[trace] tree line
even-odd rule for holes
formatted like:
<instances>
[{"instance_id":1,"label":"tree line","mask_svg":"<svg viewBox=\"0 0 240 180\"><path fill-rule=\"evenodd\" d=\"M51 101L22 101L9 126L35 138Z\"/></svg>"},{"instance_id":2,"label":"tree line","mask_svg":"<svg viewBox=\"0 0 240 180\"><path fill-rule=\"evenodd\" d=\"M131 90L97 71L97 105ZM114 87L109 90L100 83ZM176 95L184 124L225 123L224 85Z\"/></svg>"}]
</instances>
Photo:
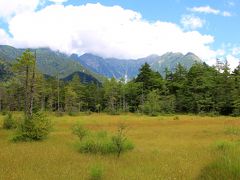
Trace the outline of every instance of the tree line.
<instances>
[{"instance_id":1,"label":"tree line","mask_svg":"<svg viewBox=\"0 0 240 180\"><path fill-rule=\"evenodd\" d=\"M27 50L18 58L16 62L12 67L13 76L6 81L0 83L0 111L22 111L31 116L32 112L43 111L68 112L70 114L81 112L107 112L113 114L117 114L123 112L135 112L156 115L160 113L207 113L225 115L240 115L240 64L235 70L231 72L227 61L221 69L214 66L210 66L204 63L196 63L188 70L179 63L173 73L166 69L164 78L158 72L154 72L146 62L140 69L139 73L135 78L128 82L123 79L106 79L101 85L92 83L86 84L82 83L78 75L75 75L71 81L65 82L57 77L51 77L43 75L37 70L35 54Z\"/></svg>"}]
</instances>

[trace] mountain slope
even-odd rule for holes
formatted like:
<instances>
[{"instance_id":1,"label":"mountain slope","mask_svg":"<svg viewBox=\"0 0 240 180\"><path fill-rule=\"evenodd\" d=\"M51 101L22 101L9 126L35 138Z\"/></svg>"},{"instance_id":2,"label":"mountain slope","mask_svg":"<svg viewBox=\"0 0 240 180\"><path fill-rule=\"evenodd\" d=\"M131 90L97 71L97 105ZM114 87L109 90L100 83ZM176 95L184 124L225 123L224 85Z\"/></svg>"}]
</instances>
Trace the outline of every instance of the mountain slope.
<instances>
[{"instance_id":1,"label":"mountain slope","mask_svg":"<svg viewBox=\"0 0 240 180\"><path fill-rule=\"evenodd\" d=\"M68 56L65 54L59 52L53 51L48 48L38 48L37 50L36 48L37 63L38 69L44 74L52 76L57 76L58 72L59 73L59 77L63 78L75 72L80 72L85 73L94 77L99 80L103 80L101 79L103 78L95 73L93 73L81 65L80 63L73 60ZM13 63L16 59L16 58L21 56L21 54L26 50L24 49L17 49L13 47L4 45L0 45L0 60L10 63ZM30 50L35 51L35 48Z\"/></svg>"},{"instance_id":2,"label":"mountain slope","mask_svg":"<svg viewBox=\"0 0 240 180\"><path fill-rule=\"evenodd\" d=\"M125 77L131 78L135 77L138 73L139 68L146 62L150 65L152 69L159 72L163 75L164 75L165 68L167 68L173 72L175 68L178 63L180 63L187 68L189 68L196 62L201 62L201 61L197 56L192 53L188 53L184 55L180 53L167 53L161 56L155 55L153 55L143 58L134 60L132 59L127 60L112 58L107 58L105 59L101 57L93 55L94 54L85 54L81 56L74 55L70 56L76 61L79 62L85 67L96 73L98 73L108 77L114 77L118 79Z\"/></svg>"},{"instance_id":3,"label":"mountain slope","mask_svg":"<svg viewBox=\"0 0 240 180\"><path fill-rule=\"evenodd\" d=\"M81 83L85 84L92 83L97 84L101 84L101 82L100 82L95 78L92 76L82 72L74 72L74 73L62 79L64 81L71 81L76 74L80 79L81 81Z\"/></svg>"},{"instance_id":4,"label":"mountain slope","mask_svg":"<svg viewBox=\"0 0 240 180\"><path fill-rule=\"evenodd\" d=\"M7 63L0 60L0 82L8 80L12 75L10 68L12 68L9 66L11 65Z\"/></svg>"}]
</instances>

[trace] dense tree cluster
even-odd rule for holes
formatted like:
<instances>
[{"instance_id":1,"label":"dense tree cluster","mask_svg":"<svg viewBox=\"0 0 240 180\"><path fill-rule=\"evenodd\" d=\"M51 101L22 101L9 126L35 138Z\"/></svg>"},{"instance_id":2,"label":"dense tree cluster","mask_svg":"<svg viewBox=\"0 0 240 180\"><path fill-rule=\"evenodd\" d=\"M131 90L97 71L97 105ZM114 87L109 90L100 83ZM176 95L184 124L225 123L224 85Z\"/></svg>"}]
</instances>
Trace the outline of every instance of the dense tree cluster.
<instances>
[{"instance_id":1,"label":"dense tree cluster","mask_svg":"<svg viewBox=\"0 0 240 180\"><path fill-rule=\"evenodd\" d=\"M31 106L34 111L42 110L47 111L75 112L86 111L98 112L105 111L114 114L121 112L141 112L151 115L155 115L159 113L210 113L226 115L240 115L240 65L232 72L230 72L227 62L221 70L215 67L211 67L204 63L196 63L188 70L179 64L173 73L167 70L164 78L157 72L152 71L147 63L142 66L137 77L126 83L124 79L118 80L113 78L102 83L102 85L92 83L84 85L76 74L71 81L65 82L60 80L56 77L45 77L35 69L32 69L32 63L23 65L26 58L33 58L31 52L26 51L18 62L18 70L14 71L15 76L8 80L0 83L0 111L5 110L18 111L27 110L26 106ZM34 90L32 86L33 70L34 72ZM23 83L23 76L29 78Z\"/></svg>"}]
</instances>

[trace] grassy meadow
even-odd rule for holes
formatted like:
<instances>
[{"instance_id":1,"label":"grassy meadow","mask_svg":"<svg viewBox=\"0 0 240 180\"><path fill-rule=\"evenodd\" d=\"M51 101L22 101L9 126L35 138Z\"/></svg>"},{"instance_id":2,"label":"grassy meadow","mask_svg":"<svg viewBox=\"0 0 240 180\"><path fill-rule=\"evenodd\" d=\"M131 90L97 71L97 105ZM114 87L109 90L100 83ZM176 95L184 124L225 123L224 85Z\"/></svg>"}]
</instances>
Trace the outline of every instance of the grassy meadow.
<instances>
[{"instance_id":1,"label":"grassy meadow","mask_svg":"<svg viewBox=\"0 0 240 180\"><path fill-rule=\"evenodd\" d=\"M3 115L0 116L0 179L7 180L19 179L30 180L44 180L55 179L59 180L66 179L89 179L91 168L97 166L101 167L103 174L102 179L117 180L125 180L186 179L198 179L205 168L219 157L220 153L216 147L218 143L221 149L222 142L237 142L239 138L238 129L230 129L233 127L240 127L240 123L239 118L229 117L218 117L196 116L187 115L150 117L131 114L115 116L103 114L82 115L73 117L69 116L57 117L50 113L49 117L53 122L53 129L47 140L36 142L24 142L14 143L10 140L13 135L14 131L2 129ZM78 152L76 145L78 139L72 132L71 127L78 122L80 122L93 131L104 130L111 132L115 132L119 123L123 123L127 124L129 128L127 133L128 137L134 144L134 150L122 154L119 159L114 155L83 154Z\"/></svg>"}]
</instances>

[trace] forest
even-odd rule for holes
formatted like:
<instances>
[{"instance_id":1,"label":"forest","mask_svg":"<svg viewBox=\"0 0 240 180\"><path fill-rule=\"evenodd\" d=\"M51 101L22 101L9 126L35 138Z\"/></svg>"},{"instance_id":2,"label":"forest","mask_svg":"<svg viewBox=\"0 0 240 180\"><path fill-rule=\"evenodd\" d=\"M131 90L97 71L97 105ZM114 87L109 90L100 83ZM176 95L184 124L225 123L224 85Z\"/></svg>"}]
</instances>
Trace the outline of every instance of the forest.
<instances>
[{"instance_id":1,"label":"forest","mask_svg":"<svg viewBox=\"0 0 240 180\"><path fill-rule=\"evenodd\" d=\"M50 111L60 114L65 112L71 115L77 114L80 112L106 112L110 114L119 114L123 112L129 112L146 114L151 116L155 116L159 114L185 114L187 113L198 114L225 115L240 116L240 64L235 70L231 71L227 62L221 66L210 66L204 63L196 63L188 70L179 63L174 72L170 72L167 68L165 71L165 77L161 76L159 72L154 72L146 62L140 69L137 76L129 81L122 79L118 80L113 78L109 79L105 78L102 83L84 83L76 73L71 80L60 79L57 74L55 77L42 74L37 70L34 53L27 49L17 60L11 67L11 76L0 82L0 111L23 111L30 108L32 112L43 111Z\"/></svg>"}]
</instances>

